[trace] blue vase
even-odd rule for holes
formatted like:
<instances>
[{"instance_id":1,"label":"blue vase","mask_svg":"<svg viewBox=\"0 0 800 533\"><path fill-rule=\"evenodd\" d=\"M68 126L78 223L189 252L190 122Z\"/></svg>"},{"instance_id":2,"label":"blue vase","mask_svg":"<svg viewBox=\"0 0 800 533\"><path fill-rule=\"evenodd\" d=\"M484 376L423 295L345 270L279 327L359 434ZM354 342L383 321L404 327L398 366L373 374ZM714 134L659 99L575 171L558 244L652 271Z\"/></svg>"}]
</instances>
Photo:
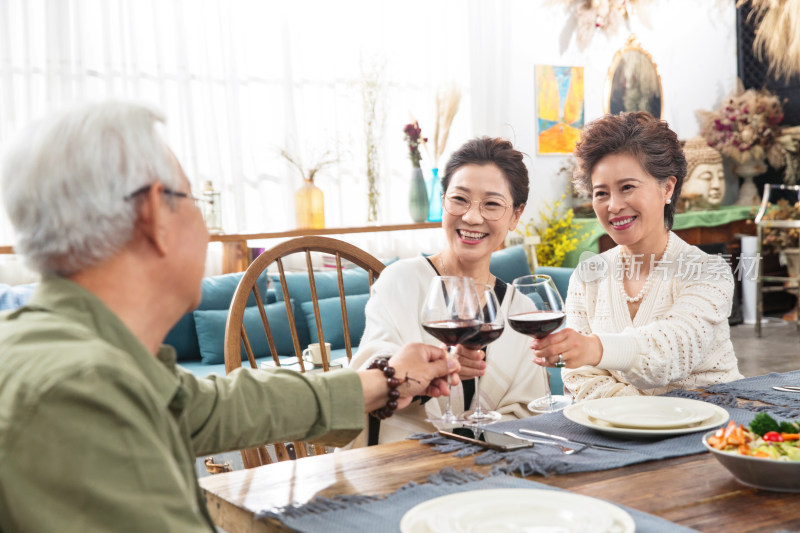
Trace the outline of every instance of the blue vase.
<instances>
[{"instance_id":1,"label":"blue vase","mask_svg":"<svg viewBox=\"0 0 800 533\"><path fill-rule=\"evenodd\" d=\"M432 168L432 177L428 186L428 197L429 207L427 220L430 222L440 222L442 219L442 190L441 183L438 176L438 168Z\"/></svg>"},{"instance_id":2,"label":"blue vase","mask_svg":"<svg viewBox=\"0 0 800 533\"><path fill-rule=\"evenodd\" d=\"M412 170L412 178L409 197L409 209L412 220L416 223L420 223L425 221L428 214L428 199L425 182L420 168L415 166Z\"/></svg>"}]
</instances>

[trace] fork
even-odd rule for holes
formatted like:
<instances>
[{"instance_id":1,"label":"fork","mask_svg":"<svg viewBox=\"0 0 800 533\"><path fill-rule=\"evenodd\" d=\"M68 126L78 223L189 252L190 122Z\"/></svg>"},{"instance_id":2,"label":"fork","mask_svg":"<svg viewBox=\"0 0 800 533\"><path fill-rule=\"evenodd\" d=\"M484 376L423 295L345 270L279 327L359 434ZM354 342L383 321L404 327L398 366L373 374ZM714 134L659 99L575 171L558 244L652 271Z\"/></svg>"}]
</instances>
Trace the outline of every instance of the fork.
<instances>
[{"instance_id":1,"label":"fork","mask_svg":"<svg viewBox=\"0 0 800 533\"><path fill-rule=\"evenodd\" d=\"M570 455L578 453L582 451L588 447L585 444L577 448L572 448L560 445L554 442L547 441L538 439L533 439L519 435L509 431L504 432L505 435L537 444L553 446L558 447L564 455Z\"/></svg>"}]
</instances>

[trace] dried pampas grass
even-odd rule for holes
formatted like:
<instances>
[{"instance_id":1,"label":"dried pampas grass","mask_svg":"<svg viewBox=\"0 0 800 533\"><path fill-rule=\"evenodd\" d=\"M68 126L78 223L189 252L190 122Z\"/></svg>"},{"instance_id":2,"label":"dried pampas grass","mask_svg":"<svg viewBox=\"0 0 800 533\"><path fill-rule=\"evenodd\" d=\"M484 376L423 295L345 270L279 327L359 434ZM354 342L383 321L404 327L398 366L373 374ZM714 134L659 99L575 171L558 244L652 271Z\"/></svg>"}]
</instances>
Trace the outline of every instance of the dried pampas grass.
<instances>
[{"instance_id":1,"label":"dried pampas grass","mask_svg":"<svg viewBox=\"0 0 800 533\"><path fill-rule=\"evenodd\" d=\"M749 3L753 10L750 16L755 19L756 36L753 44L754 52L761 61L766 58L771 74L788 79L796 74L800 74L800 0L738 0L737 7Z\"/></svg>"},{"instance_id":2,"label":"dried pampas grass","mask_svg":"<svg viewBox=\"0 0 800 533\"><path fill-rule=\"evenodd\" d=\"M434 167L438 167L438 163L444 152L448 138L451 125L459 107L461 97L461 93L452 83L448 88L437 92L435 109L436 115L436 119L433 140L433 159Z\"/></svg>"}]
</instances>

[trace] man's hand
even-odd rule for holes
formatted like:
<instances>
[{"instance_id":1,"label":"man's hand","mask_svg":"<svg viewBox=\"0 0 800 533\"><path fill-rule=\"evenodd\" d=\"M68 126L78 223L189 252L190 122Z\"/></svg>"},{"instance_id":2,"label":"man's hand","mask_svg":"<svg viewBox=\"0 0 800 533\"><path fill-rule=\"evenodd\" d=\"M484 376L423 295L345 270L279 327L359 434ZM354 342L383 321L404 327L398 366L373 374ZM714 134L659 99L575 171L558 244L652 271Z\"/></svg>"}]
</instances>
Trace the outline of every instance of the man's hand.
<instances>
[{"instance_id":1,"label":"man's hand","mask_svg":"<svg viewBox=\"0 0 800 533\"><path fill-rule=\"evenodd\" d=\"M460 384L458 373L461 367L457 360L446 358L446 350L421 343L405 344L388 362L396 370L394 375L400 382L396 390L400 393L398 400L398 410L407 407L415 396L424 395L435 397L449 394L448 376L450 374L452 385ZM389 387L381 370L374 369L359 371L365 396L365 408L367 412L383 407L387 403Z\"/></svg>"}]
</instances>

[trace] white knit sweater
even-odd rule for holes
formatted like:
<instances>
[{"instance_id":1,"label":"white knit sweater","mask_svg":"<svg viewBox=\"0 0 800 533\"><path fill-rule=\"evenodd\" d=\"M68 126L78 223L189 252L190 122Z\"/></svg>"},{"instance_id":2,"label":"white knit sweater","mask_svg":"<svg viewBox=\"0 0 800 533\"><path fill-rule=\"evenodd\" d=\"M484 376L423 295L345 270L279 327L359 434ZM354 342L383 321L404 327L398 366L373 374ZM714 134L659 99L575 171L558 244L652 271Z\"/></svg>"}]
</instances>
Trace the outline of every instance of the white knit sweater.
<instances>
[{"instance_id":1,"label":"white knit sweater","mask_svg":"<svg viewBox=\"0 0 800 533\"><path fill-rule=\"evenodd\" d=\"M730 337L728 318L731 310L734 282L730 267L721 257L709 255L671 234L672 244L654 272L652 283L644 296L633 321L621 293L622 281L619 268L620 250L616 247L581 264L572 275L565 307L567 317L566 326L584 334L597 334L603 346L602 360L597 367L586 366L576 369L562 369L565 390L578 401L595 398L622 395L655 395L679 388L692 388L741 379Z\"/></svg>"},{"instance_id":2,"label":"white knit sweater","mask_svg":"<svg viewBox=\"0 0 800 533\"><path fill-rule=\"evenodd\" d=\"M437 273L423 256L398 261L386 268L373 286L370 298L366 306L366 327L357 352L351 363L351 368L365 368L375 357L394 354L400 346L410 342L420 342L441 347L440 342L422 329L421 314L425 297L432 279ZM520 334L507 327L499 339L487 347L487 370L480 380L481 407L498 410L506 420L531 416L525 405L543 394L546 371L532 362L529 337ZM416 403L382 421L379 441L383 443L401 440L415 432L431 432L436 429L424 418L441 416L445 408L446 398L429 399L423 406ZM451 409L457 415L465 411L463 390L461 385L453 388ZM507 318L512 304L513 287L508 284L501 308ZM530 303L527 299L517 300L514 304L515 312L524 312ZM364 431L355 445L365 445Z\"/></svg>"}]
</instances>

